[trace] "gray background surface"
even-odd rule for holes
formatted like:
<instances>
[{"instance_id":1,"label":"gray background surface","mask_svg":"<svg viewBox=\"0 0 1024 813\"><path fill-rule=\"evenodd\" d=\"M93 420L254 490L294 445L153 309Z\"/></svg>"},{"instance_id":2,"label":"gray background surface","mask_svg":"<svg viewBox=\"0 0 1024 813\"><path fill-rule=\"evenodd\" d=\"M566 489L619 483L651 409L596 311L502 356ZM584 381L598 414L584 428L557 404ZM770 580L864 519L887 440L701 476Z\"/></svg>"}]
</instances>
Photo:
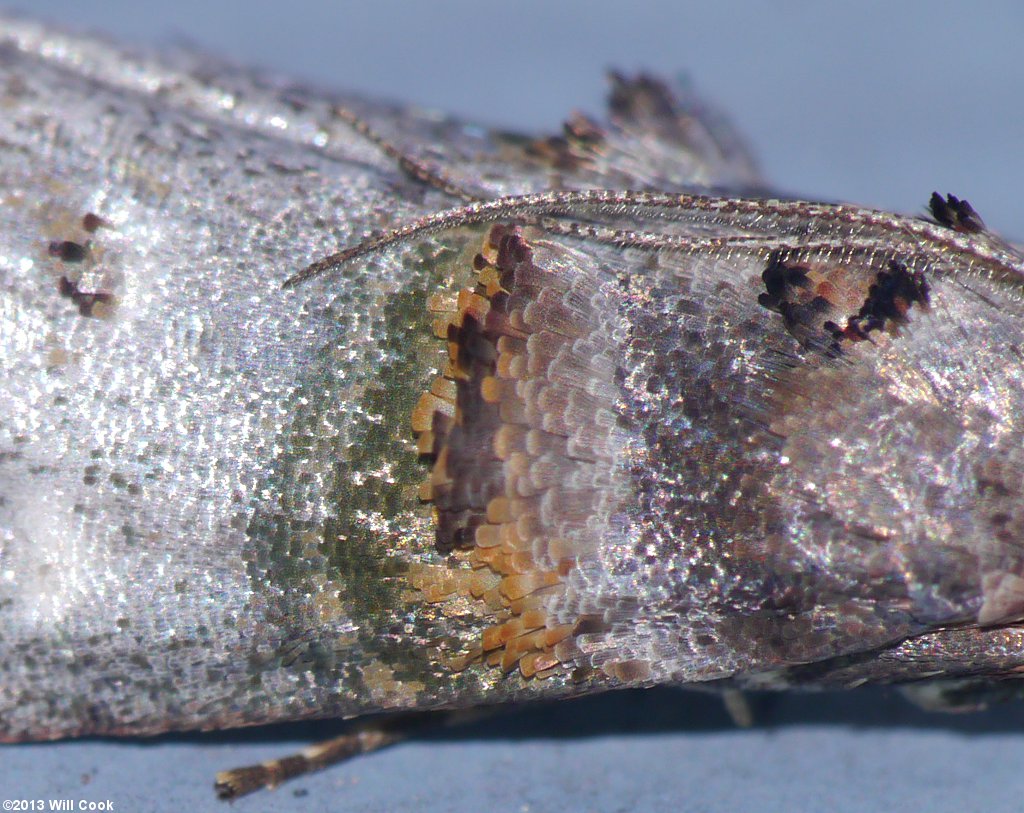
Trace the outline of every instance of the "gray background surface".
<instances>
[{"instance_id":1,"label":"gray background surface","mask_svg":"<svg viewBox=\"0 0 1024 813\"><path fill-rule=\"evenodd\" d=\"M762 159L766 175L786 191L919 212L933 189L968 197L989 224L1020 240L1024 235L1017 195L1024 177L1024 59L1024 5L1010 1L973 4L932 2L830 4L795 2L710 4L543 2L338 3L183 0L173 4L29 0L0 4L73 27L106 32L143 47L186 42L234 61L318 84L452 111L492 125L553 132L571 108L600 113L607 67L687 74L705 95L731 113ZM1024 707L1018 704L963 718L922 714L886 692L759 699L755 729L736 730L713 697L665 691L612 695L523 712L401 747L236 803L241 810L460 811L627 811L844 810L1018 811L1024 804ZM150 742L87 741L0 749L0 798L110 801L117 811L216 809L209 783L215 770L281 755L339 729L329 724L165 738Z\"/></svg>"}]
</instances>

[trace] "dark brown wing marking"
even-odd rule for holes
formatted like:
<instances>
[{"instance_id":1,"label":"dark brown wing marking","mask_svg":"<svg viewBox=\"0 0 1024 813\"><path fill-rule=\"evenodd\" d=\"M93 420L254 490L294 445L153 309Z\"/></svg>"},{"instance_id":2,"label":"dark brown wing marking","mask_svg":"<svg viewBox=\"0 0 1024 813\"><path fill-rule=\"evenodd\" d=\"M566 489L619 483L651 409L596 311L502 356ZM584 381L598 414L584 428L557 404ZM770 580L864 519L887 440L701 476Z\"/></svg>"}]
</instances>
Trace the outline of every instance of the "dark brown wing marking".
<instances>
[{"instance_id":1,"label":"dark brown wing marking","mask_svg":"<svg viewBox=\"0 0 1024 813\"><path fill-rule=\"evenodd\" d=\"M971 234L985 231L986 227L983 221L967 200L960 199L948 193L944 200L938 192L933 192L929 202L929 208L936 222L959 232Z\"/></svg>"},{"instance_id":2,"label":"dark brown wing marking","mask_svg":"<svg viewBox=\"0 0 1024 813\"><path fill-rule=\"evenodd\" d=\"M781 315L787 331L804 346L822 350L831 356L842 355L845 343L866 341L872 332L886 330L905 324L911 306L927 307L929 303L929 286L922 271L911 271L902 261L890 260L887 268L878 272L865 292L853 267L846 264L787 260L783 252L772 252L762 274L765 290L757 297L760 305ZM849 313L851 304L858 295L862 297L860 307L851 315L843 317L842 312Z\"/></svg>"}]
</instances>

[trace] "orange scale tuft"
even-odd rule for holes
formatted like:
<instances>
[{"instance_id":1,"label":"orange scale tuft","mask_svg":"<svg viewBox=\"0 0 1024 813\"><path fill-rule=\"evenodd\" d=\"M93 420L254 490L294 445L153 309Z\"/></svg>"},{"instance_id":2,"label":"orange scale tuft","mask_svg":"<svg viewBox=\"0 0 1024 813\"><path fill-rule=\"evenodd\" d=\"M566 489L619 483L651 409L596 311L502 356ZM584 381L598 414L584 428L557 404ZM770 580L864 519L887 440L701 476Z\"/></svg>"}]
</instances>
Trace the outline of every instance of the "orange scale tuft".
<instances>
[{"instance_id":1,"label":"orange scale tuft","mask_svg":"<svg viewBox=\"0 0 1024 813\"><path fill-rule=\"evenodd\" d=\"M518 529L519 527L519 522L511 522L500 525L501 531L500 536L502 548L505 552L513 552L522 546L523 541L519 535Z\"/></svg>"},{"instance_id":2,"label":"orange scale tuft","mask_svg":"<svg viewBox=\"0 0 1024 813\"><path fill-rule=\"evenodd\" d=\"M468 580L467 587L472 597L479 600L487 591L493 587L492 579L482 576L478 576Z\"/></svg>"},{"instance_id":3,"label":"orange scale tuft","mask_svg":"<svg viewBox=\"0 0 1024 813\"><path fill-rule=\"evenodd\" d=\"M456 314L451 314L432 320L432 332L435 337L441 339L446 339L448 335L449 329L455 322Z\"/></svg>"},{"instance_id":4,"label":"orange scale tuft","mask_svg":"<svg viewBox=\"0 0 1024 813\"><path fill-rule=\"evenodd\" d=\"M485 629L482 634L480 640L483 651L488 652L501 648L511 636L506 636L506 625L502 624Z\"/></svg>"},{"instance_id":5,"label":"orange scale tuft","mask_svg":"<svg viewBox=\"0 0 1024 813\"><path fill-rule=\"evenodd\" d=\"M474 549L472 556L476 561L489 566L493 569L497 568L498 564L503 557L500 547L495 546L493 547L478 547Z\"/></svg>"},{"instance_id":6,"label":"orange scale tuft","mask_svg":"<svg viewBox=\"0 0 1024 813\"><path fill-rule=\"evenodd\" d=\"M496 586L483 593L481 599L491 612L496 612L507 608L507 603L500 591L500 586Z\"/></svg>"},{"instance_id":7,"label":"orange scale tuft","mask_svg":"<svg viewBox=\"0 0 1024 813\"><path fill-rule=\"evenodd\" d=\"M562 624L546 629L542 641L542 645L545 649L552 648L566 639L572 632L574 624Z\"/></svg>"},{"instance_id":8,"label":"orange scale tuft","mask_svg":"<svg viewBox=\"0 0 1024 813\"><path fill-rule=\"evenodd\" d=\"M511 554L504 554L504 566L502 570L503 573L524 575L532 573L537 568L531 552L518 552Z\"/></svg>"},{"instance_id":9,"label":"orange scale tuft","mask_svg":"<svg viewBox=\"0 0 1024 813\"><path fill-rule=\"evenodd\" d=\"M492 499L488 502L487 509L487 521L494 524L507 523L513 520L514 516L512 506L512 500L500 496Z\"/></svg>"},{"instance_id":10,"label":"orange scale tuft","mask_svg":"<svg viewBox=\"0 0 1024 813\"><path fill-rule=\"evenodd\" d=\"M496 349L499 354L522 355L527 353L528 342L508 335L503 335L498 337L496 344Z\"/></svg>"},{"instance_id":11,"label":"orange scale tuft","mask_svg":"<svg viewBox=\"0 0 1024 813\"><path fill-rule=\"evenodd\" d=\"M433 432L425 429L417 438L417 454L421 456L429 455L433 453L435 438Z\"/></svg>"},{"instance_id":12,"label":"orange scale tuft","mask_svg":"<svg viewBox=\"0 0 1024 813\"><path fill-rule=\"evenodd\" d=\"M474 537L475 544L479 547L484 548L491 548L498 547L501 543L501 526L487 523L478 526L475 532Z\"/></svg>"},{"instance_id":13,"label":"orange scale tuft","mask_svg":"<svg viewBox=\"0 0 1024 813\"><path fill-rule=\"evenodd\" d=\"M521 653L505 648L499 662L501 670L506 673L513 671L516 667L520 658L525 653Z\"/></svg>"},{"instance_id":14,"label":"orange scale tuft","mask_svg":"<svg viewBox=\"0 0 1024 813\"><path fill-rule=\"evenodd\" d=\"M534 573L509 575L502 579L500 588L503 595L510 600L520 599L539 589L560 583L560 579L557 573L550 572Z\"/></svg>"},{"instance_id":15,"label":"orange scale tuft","mask_svg":"<svg viewBox=\"0 0 1024 813\"><path fill-rule=\"evenodd\" d=\"M516 451L525 447L525 431L519 427L507 425L502 425L495 434L492 444L494 453L498 459L506 460Z\"/></svg>"},{"instance_id":16,"label":"orange scale tuft","mask_svg":"<svg viewBox=\"0 0 1024 813\"><path fill-rule=\"evenodd\" d=\"M523 656L520 660L518 665L521 673L524 678L529 678L534 677L541 678L552 675L552 669L559 664L558 660L550 653L542 652L532 652Z\"/></svg>"},{"instance_id":17,"label":"orange scale tuft","mask_svg":"<svg viewBox=\"0 0 1024 813\"><path fill-rule=\"evenodd\" d=\"M535 664L537 658L540 653L529 653L522 658L518 664L520 672L524 678L529 678L534 676L537 671Z\"/></svg>"},{"instance_id":18,"label":"orange scale tuft","mask_svg":"<svg viewBox=\"0 0 1024 813\"><path fill-rule=\"evenodd\" d=\"M457 389L455 382L444 377L436 377L432 383L430 392L442 399L454 405L456 403Z\"/></svg>"},{"instance_id":19,"label":"orange scale tuft","mask_svg":"<svg viewBox=\"0 0 1024 813\"><path fill-rule=\"evenodd\" d=\"M455 417L455 405L439 397L431 392L423 392L412 412L411 419L412 427L415 432L425 432L432 428L434 411L451 417Z\"/></svg>"},{"instance_id":20,"label":"orange scale tuft","mask_svg":"<svg viewBox=\"0 0 1024 813\"><path fill-rule=\"evenodd\" d=\"M520 617L523 628L527 630L533 630L542 628L546 625L547 617L547 613L540 609L532 609L521 612Z\"/></svg>"},{"instance_id":21,"label":"orange scale tuft","mask_svg":"<svg viewBox=\"0 0 1024 813\"><path fill-rule=\"evenodd\" d=\"M522 357L516 354L508 353L501 354L499 351L495 372L498 377L504 379L516 379L522 376L523 370L523 366Z\"/></svg>"},{"instance_id":22,"label":"orange scale tuft","mask_svg":"<svg viewBox=\"0 0 1024 813\"><path fill-rule=\"evenodd\" d=\"M493 376L486 376L481 383L481 395L486 402L494 404L502 401L505 389L500 379Z\"/></svg>"},{"instance_id":23,"label":"orange scale tuft","mask_svg":"<svg viewBox=\"0 0 1024 813\"><path fill-rule=\"evenodd\" d=\"M515 601L509 602L509 608L512 613L516 615L522 615L528 612L536 610L542 610L547 617L546 598L542 593L535 592Z\"/></svg>"}]
</instances>

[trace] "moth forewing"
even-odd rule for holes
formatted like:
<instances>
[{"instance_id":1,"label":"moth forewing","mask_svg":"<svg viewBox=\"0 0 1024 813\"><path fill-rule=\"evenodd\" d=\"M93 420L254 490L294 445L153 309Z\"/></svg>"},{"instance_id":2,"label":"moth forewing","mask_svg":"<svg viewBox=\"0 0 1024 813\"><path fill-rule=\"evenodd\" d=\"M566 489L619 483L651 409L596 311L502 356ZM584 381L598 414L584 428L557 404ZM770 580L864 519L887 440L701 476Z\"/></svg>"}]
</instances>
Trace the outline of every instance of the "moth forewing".
<instances>
[{"instance_id":1,"label":"moth forewing","mask_svg":"<svg viewBox=\"0 0 1024 813\"><path fill-rule=\"evenodd\" d=\"M544 663L585 660L623 683L736 678L876 648L949 624L1010 622L1020 615L1015 537L993 533L992 521L1013 525L1015 497L992 501L1014 476L1021 390L1018 370L1001 350L1020 341L1019 258L999 240L965 235L948 226L843 206L597 192L542 195L471 206L424 220L341 255L344 263L425 232L520 214L591 214L637 206L696 210L696 246L687 245L685 213L675 215L676 232L666 239L637 230L628 248L527 240L503 226L491 232L492 260L480 257L481 281L455 312L447 332L454 360L470 345L486 344L476 372L455 365L455 410L438 410L428 451L437 459L426 498L440 501L438 543L445 550L464 547L491 569L506 555L522 557L501 582L519 584L538 556L566 588L546 582L549 634L563 636ZM761 238L708 242L700 220L704 211L757 216ZM471 497L445 504L451 493L484 482L475 521ZM811 219L804 242L793 242L786 224L802 212ZM485 638L493 647L527 633L515 619L511 630ZM499 448L500 475L477 448ZM957 344L972 348L963 355L937 351ZM552 445L559 436L566 442L563 462ZM468 457L475 473L460 481ZM998 470L995 484L981 470Z\"/></svg>"}]
</instances>

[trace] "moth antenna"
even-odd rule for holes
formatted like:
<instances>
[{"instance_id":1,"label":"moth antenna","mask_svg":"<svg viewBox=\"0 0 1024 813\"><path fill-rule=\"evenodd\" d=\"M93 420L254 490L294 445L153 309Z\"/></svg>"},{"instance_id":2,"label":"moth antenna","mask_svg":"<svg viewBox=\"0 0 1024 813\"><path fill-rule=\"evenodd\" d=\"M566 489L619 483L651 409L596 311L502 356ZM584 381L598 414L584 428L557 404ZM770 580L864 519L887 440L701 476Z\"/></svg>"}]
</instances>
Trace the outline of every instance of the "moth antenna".
<instances>
[{"instance_id":1,"label":"moth antenna","mask_svg":"<svg viewBox=\"0 0 1024 813\"><path fill-rule=\"evenodd\" d=\"M631 230L622 230L590 223L566 222L543 218L536 222L546 233L622 248L631 248L646 251L701 251L714 252L734 248L760 247L765 253L776 252L810 252L870 250L877 242L869 238L858 238L846 237L827 240L783 240L770 238L763 235L732 235L717 237L700 237Z\"/></svg>"},{"instance_id":2,"label":"moth antenna","mask_svg":"<svg viewBox=\"0 0 1024 813\"><path fill-rule=\"evenodd\" d=\"M734 235L723 237L697 237L665 234L654 232L616 229L611 227L576 221L564 222L542 217L536 223L548 234L568 237L598 244L649 251L680 250L698 250L718 251L729 246L762 245L768 250L805 249L810 246L804 244L789 246L771 241L760 235Z\"/></svg>"},{"instance_id":3,"label":"moth antenna","mask_svg":"<svg viewBox=\"0 0 1024 813\"><path fill-rule=\"evenodd\" d=\"M708 201L719 200L700 196L626 192L611 190L585 190L581 191L558 191L506 197L477 202L424 217L406 225L366 239L355 245L316 261L284 282L283 287L288 288L340 267L353 260L388 248L415 237L466 226L506 219L520 220L526 217L563 216L576 214L581 209L594 208L596 214L611 215L625 215L638 208L666 209L670 207L683 207L701 200Z\"/></svg>"},{"instance_id":4,"label":"moth antenna","mask_svg":"<svg viewBox=\"0 0 1024 813\"><path fill-rule=\"evenodd\" d=\"M417 237L457 228L504 220L550 223L550 219L560 217L679 221L686 219L722 227L739 227L742 233L707 237L609 230L571 222L556 233L588 237L622 246L653 249L688 248L758 242L768 247L773 243L765 232L766 223L778 232L791 234L797 246L814 241L815 232L808 232L803 224L813 222L820 226L819 235L830 225L844 224L845 240L877 237L882 232L931 242L938 253L947 248L968 253L974 261L1001 276L1020 279L1011 266L1020 259L1018 251L1000 241L986 246L971 240L972 234L962 234L943 226L881 211L840 204L742 198L727 198L681 193L677 194L606 190L582 190L538 193L479 201L424 217L400 227L365 239L357 244L315 262L287 279L282 287L289 288L358 259Z\"/></svg>"},{"instance_id":5,"label":"moth antenna","mask_svg":"<svg viewBox=\"0 0 1024 813\"><path fill-rule=\"evenodd\" d=\"M446 194L469 203L483 200L483 197L470 191L450 177L441 169L432 167L402 150L376 131L365 119L349 109L341 106L334 106L333 114L359 135L381 150L384 154L396 162L402 171L412 178Z\"/></svg>"},{"instance_id":6,"label":"moth antenna","mask_svg":"<svg viewBox=\"0 0 1024 813\"><path fill-rule=\"evenodd\" d=\"M440 168L432 167L409 154L377 132L367 120L348 108L339 105L333 108L334 115L350 127L353 131L378 148L411 178L446 194L460 199L467 203L485 202L486 197L473 193L453 179ZM546 233L588 240L608 245L653 249L666 248L657 235L575 222L564 223L550 218L543 218L536 222ZM285 283L286 288L302 280L292 278Z\"/></svg>"},{"instance_id":7,"label":"moth antenna","mask_svg":"<svg viewBox=\"0 0 1024 813\"><path fill-rule=\"evenodd\" d=\"M444 193L468 203L482 202L488 198L471 192L439 168L432 167L407 153L376 131L368 121L354 111L342 106L334 106L333 114L360 136L378 148L411 178ZM576 222L564 223L545 217L538 224L547 232L553 235L561 235L624 247L656 247L643 238L650 235L638 235L633 231L615 229ZM288 280L286 287L294 284L300 280Z\"/></svg>"}]
</instances>

